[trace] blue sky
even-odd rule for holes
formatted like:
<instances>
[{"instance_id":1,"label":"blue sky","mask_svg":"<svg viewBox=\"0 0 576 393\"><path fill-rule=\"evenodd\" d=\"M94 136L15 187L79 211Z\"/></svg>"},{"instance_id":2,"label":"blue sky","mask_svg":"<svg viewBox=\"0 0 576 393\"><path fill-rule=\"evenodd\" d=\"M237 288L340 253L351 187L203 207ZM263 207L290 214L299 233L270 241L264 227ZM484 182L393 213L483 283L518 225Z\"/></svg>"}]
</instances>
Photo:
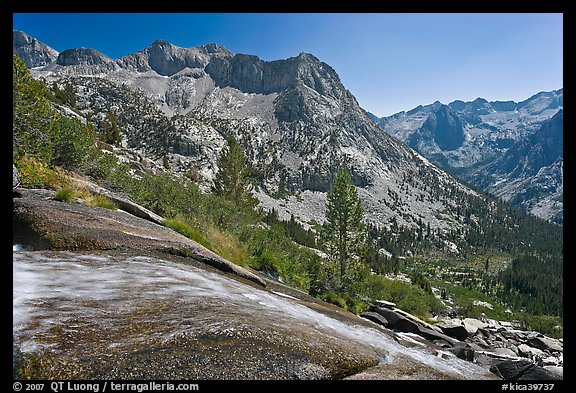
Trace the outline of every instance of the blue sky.
<instances>
[{"instance_id":1,"label":"blue sky","mask_svg":"<svg viewBox=\"0 0 576 393\"><path fill-rule=\"evenodd\" d=\"M115 59L143 49L159 38L185 48L215 42L236 53L249 53L269 61L295 56L302 51L311 53L334 68L344 84L356 97L363 108L379 116L385 116L439 100L445 104L457 99L466 101L481 97L490 100L508 100L521 101L541 91L548 91L563 88L563 15L558 13L409 14L381 13L295 13L173 14L157 13L135 14L48 14L13 14L13 27L29 34L59 51L77 47L91 47Z\"/></svg>"}]
</instances>

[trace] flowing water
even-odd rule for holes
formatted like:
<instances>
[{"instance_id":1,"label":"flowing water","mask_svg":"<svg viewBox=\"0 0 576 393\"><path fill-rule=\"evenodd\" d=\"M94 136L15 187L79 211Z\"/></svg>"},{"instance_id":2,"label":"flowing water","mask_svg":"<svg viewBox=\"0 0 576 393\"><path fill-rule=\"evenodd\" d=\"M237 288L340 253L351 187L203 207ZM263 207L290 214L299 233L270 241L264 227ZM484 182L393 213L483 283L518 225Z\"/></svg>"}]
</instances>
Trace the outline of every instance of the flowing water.
<instances>
[{"instance_id":1,"label":"flowing water","mask_svg":"<svg viewBox=\"0 0 576 393\"><path fill-rule=\"evenodd\" d=\"M377 329L343 322L311 309L278 292L273 292L250 286L222 275L192 266L146 256L97 255L70 253L43 253L14 250L13 255L13 333L15 344L23 354L52 351L53 356L64 352L90 353L96 347L116 351L156 340L164 342L180 335L193 335L214 333L232 336L239 334L248 337L256 332L277 336L280 341L287 340L293 343L315 342L323 346L343 343L355 347L366 347L377 353L382 363L391 363L398 357L407 358L458 378L471 379L485 379L486 371L475 364L452 357L445 359L418 348L407 348L396 341L389 335Z\"/></svg>"}]
</instances>

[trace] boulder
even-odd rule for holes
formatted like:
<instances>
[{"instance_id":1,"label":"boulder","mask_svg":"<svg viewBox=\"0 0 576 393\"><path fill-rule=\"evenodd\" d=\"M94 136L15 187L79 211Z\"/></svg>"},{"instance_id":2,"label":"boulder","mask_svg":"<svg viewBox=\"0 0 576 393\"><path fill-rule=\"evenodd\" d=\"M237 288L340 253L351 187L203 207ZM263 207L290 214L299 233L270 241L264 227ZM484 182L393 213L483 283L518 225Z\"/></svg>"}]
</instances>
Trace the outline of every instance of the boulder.
<instances>
[{"instance_id":1,"label":"boulder","mask_svg":"<svg viewBox=\"0 0 576 393\"><path fill-rule=\"evenodd\" d=\"M532 347L540 349L544 351L553 352L562 352L563 348L559 341L550 338L544 337L539 337L538 336L527 339L526 344Z\"/></svg>"},{"instance_id":2,"label":"boulder","mask_svg":"<svg viewBox=\"0 0 576 393\"><path fill-rule=\"evenodd\" d=\"M472 342L473 343L480 347L485 349L490 348L490 345L481 337L479 337L475 336Z\"/></svg>"},{"instance_id":3,"label":"boulder","mask_svg":"<svg viewBox=\"0 0 576 393\"><path fill-rule=\"evenodd\" d=\"M388 327L391 328L395 328L396 323L401 319L407 319L398 313L390 309L376 306L377 307L374 307L372 311L384 317L388 322Z\"/></svg>"},{"instance_id":4,"label":"boulder","mask_svg":"<svg viewBox=\"0 0 576 393\"><path fill-rule=\"evenodd\" d=\"M558 366L562 364L563 363L561 359L553 356L549 356L542 359L542 366Z\"/></svg>"},{"instance_id":5,"label":"boulder","mask_svg":"<svg viewBox=\"0 0 576 393\"><path fill-rule=\"evenodd\" d=\"M491 350L489 351L497 355L509 357L515 357L519 356L512 350L508 348L504 347L500 347L498 348L494 348Z\"/></svg>"},{"instance_id":6,"label":"boulder","mask_svg":"<svg viewBox=\"0 0 576 393\"><path fill-rule=\"evenodd\" d=\"M375 302L377 306L386 308L391 309L395 308L396 307L396 303L391 302L383 300L376 300Z\"/></svg>"},{"instance_id":7,"label":"boulder","mask_svg":"<svg viewBox=\"0 0 576 393\"><path fill-rule=\"evenodd\" d=\"M540 366L534 365L534 366L525 371L517 380L559 380L563 379L559 375Z\"/></svg>"},{"instance_id":8,"label":"boulder","mask_svg":"<svg viewBox=\"0 0 576 393\"><path fill-rule=\"evenodd\" d=\"M528 360L504 360L494 364L490 367L490 371L503 379L508 380L515 380L519 378L530 368L534 367L534 364Z\"/></svg>"},{"instance_id":9,"label":"boulder","mask_svg":"<svg viewBox=\"0 0 576 393\"><path fill-rule=\"evenodd\" d=\"M419 326L417 334L441 346L445 346L447 344L450 348L460 343L459 341L449 336L429 328L421 326ZM437 341L442 340L440 343ZM446 343L445 345L441 344Z\"/></svg>"},{"instance_id":10,"label":"boulder","mask_svg":"<svg viewBox=\"0 0 576 393\"><path fill-rule=\"evenodd\" d=\"M466 318L463 320L464 326L470 336L475 335L479 328L480 329L486 329L488 325L485 323L477 319L473 318Z\"/></svg>"},{"instance_id":11,"label":"boulder","mask_svg":"<svg viewBox=\"0 0 576 393\"><path fill-rule=\"evenodd\" d=\"M534 359L535 358L539 359L543 359L547 357L547 354L541 350L537 348L535 348L525 344L522 344L518 346L519 355L523 357Z\"/></svg>"},{"instance_id":12,"label":"boulder","mask_svg":"<svg viewBox=\"0 0 576 393\"><path fill-rule=\"evenodd\" d=\"M499 325L507 329L512 329L513 327L512 323L507 321L499 321Z\"/></svg>"},{"instance_id":13,"label":"boulder","mask_svg":"<svg viewBox=\"0 0 576 393\"><path fill-rule=\"evenodd\" d=\"M563 379L563 367L557 366L544 366L543 368L548 371L556 375L561 379Z\"/></svg>"},{"instance_id":14,"label":"boulder","mask_svg":"<svg viewBox=\"0 0 576 393\"><path fill-rule=\"evenodd\" d=\"M505 360L495 364L490 367L490 371L502 378L506 380L557 380L562 379L558 374L544 368L536 365L528 360Z\"/></svg>"},{"instance_id":15,"label":"boulder","mask_svg":"<svg viewBox=\"0 0 576 393\"><path fill-rule=\"evenodd\" d=\"M458 358L469 361L474 361L474 358L475 352L471 345L459 343L452 348L448 349L448 351L456 355Z\"/></svg>"},{"instance_id":16,"label":"boulder","mask_svg":"<svg viewBox=\"0 0 576 393\"><path fill-rule=\"evenodd\" d=\"M519 340L520 338L518 334L517 334L515 330L511 329L512 330L505 330L500 332L501 336L509 340Z\"/></svg>"},{"instance_id":17,"label":"boulder","mask_svg":"<svg viewBox=\"0 0 576 393\"><path fill-rule=\"evenodd\" d=\"M421 335L421 331L422 327L420 326L412 320L405 317L400 317L394 324L393 326L389 325L389 329L391 327L402 332L408 332L415 333Z\"/></svg>"},{"instance_id":18,"label":"boulder","mask_svg":"<svg viewBox=\"0 0 576 393\"><path fill-rule=\"evenodd\" d=\"M389 324L385 326L389 329L393 329L402 332L407 332L419 334L419 325L413 320L406 317L395 310L391 310L387 308L379 307L374 307L373 311L378 314L384 317Z\"/></svg>"},{"instance_id":19,"label":"boulder","mask_svg":"<svg viewBox=\"0 0 576 393\"><path fill-rule=\"evenodd\" d=\"M464 341L468 336L468 331L464 325L453 320L451 321L443 321L434 325L441 328L443 333L460 341Z\"/></svg>"},{"instance_id":20,"label":"boulder","mask_svg":"<svg viewBox=\"0 0 576 393\"><path fill-rule=\"evenodd\" d=\"M419 346L420 347L431 348L435 348L431 342L427 340L423 337L417 334L413 333L405 333L399 332L395 334L395 338L402 344L409 347Z\"/></svg>"},{"instance_id":21,"label":"boulder","mask_svg":"<svg viewBox=\"0 0 576 393\"><path fill-rule=\"evenodd\" d=\"M432 324L430 324L407 312L403 310L396 308L392 310L410 320L416 324L420 326L425 327L429 329L435 330L440 333L442 333L442 330L438 327Z\"/></svg>"},{"instance_id":22,"label":"boulder","mask_svg":"<svg viewBox=\"0 0 576 393\"><path fill-rule=\"evenodd\" d=\"M386 319L386 318L379 314L375 312L374 312L366 311L368 312L363 312L360 316L376 323L385 327L389 325L389 323Z\"/></svg>"}]
</instances>

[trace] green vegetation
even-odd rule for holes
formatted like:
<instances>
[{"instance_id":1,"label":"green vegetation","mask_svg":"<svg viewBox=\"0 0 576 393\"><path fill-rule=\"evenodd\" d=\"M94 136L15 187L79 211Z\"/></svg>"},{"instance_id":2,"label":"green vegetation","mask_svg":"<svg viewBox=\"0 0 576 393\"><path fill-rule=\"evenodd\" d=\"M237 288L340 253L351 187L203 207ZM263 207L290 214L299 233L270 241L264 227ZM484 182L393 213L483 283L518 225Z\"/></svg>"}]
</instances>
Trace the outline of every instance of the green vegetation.
<instances>
[{"instance_id":1,"label":"green vegetation","mask_svg":"<svg viewBox=\"0 0 576 393\"><path fill-rule=\"evenodd\" d=\"M228 140L228 147L223 149L217 161L217 165L219 170L215 177L212 191L217 195L235 204L242 209L252 209L258 204L258 200L251 194L252 186L250 180L250 168L247 157L239 144L233 137Z\"/></svg>"},{"instance_id":2,"label":"green vegetation","mask_svg":"<svg viewBox=\"0 0 576 393\"><path fill-rule=\"evenodd\" d=\"M562 256L520 255L513 259L511 264L499 274L499 280L503 285L501 296L505 301L517 308L523 308L529 310L531 314L538 315L545 314L563 316L563 282L562 278L563 260Z\"/></svg>"},{"instance_id":3,"label":"green vegetation","mask_svg":"<svg viewBox=\"0 0 576 393\"><path fill-rule=\"evenodd\" d=\"M278 213L274 208L264 216L264 222L269 225L277 225L283 227L285 235L291 238L294 242L312 248L317 248L318 246L316 239L316 232L312 230L306 229L299 223L295 219L293 213L288 221L278 219Z\"/></svg>"},{"instance_id":4,"label":"green vegetation","mask_svg":"<svg viewBox=\"0 0 576 393\"><path fill-rule=\"evenodd\" d=\"M33 79L20 58L14 54L13 64L13 159L18 160L24 155L40 163L50 166L60 166L64 168L78 170L81 165L88 165L99 153L94 142L95 133L92 124L82 124L79 120L62 116L53 108L49 99L53 97L44 84Z\"/></svg>"},{"instance_id":5,"label":"green vegetation","mask_svg":"<svg viewBox=\"0 0 576 393\"><path fill-rule=\"evenodd\" d=\"M62 105L66 105L74 109L76 108L76 102L74 89L71 83L65 83L62 89L55 81L52 85L53 98L55 102Z\"/></svg>"},{"instance_id":6,"label":"green vegetation","mask_svg":"<svg viewBox=\"0 0 576 393\"><path fill-rule=\"evenodd\" d=\"M51 93L43 83L33 79L21 60L14 55L13 76L13 161L19 171L22 186L55 189L57 199L70 202L77 197L97 206L114 208L109 202L74 188L66 173L71 170L91 177L111 189L125 193L135 202L164 217L166 226L194 240L232 262L278 276L286 283L356 313L363 312L371 301L380 299L395 302L399 307L424 319L440 314L450 305L464 316L482 316L503 320L519 319L531 328L556 337L562 336L563 311L562 230L524 213L508 204L481 196L486 200L432 184L428 185L431 195L441 200L453 200L454 205L446 205L443 214L460 224L446 231L435 230L421 220L411 225L400 225L395 218L381 226L363 224L358 195L346 170L336 172L328 198L325 223L309 222L313 229L305 229L293 216L288 220L280 220L276 211L264 212L256 209L257 201L251 194L255 173L265 179L263 168L251 168L242 147L231 137L217 160L218 169L212 193L203 193L192 179L167 173L156 175L141 172L135 177L129 164L120 162L115 156L99 149L103 141L114 144L125 136L130 146L138 146L142 141L139 135L129 133L121 127L133 120L129 115L99 112L100 118L87 123L60 115L52 106L52 102L74 107L74 86L56 86ZM446 251L446 242L454 243L459 252L452 254ZM159 157L164 157L167 146L157 146ZM170 131L164 124L158 124L161 134ZM408 183L416 181L416 176L403 179ZM401 196L389 190L392 200Z\"/></svg>"},{"instance_id":7,"label":"green vegetation","mask_svg":"<svg viewBox=\"0 0 576 393\"><path fill-rule=\"evenodd\" d=\"M63 170L57 167L52 168L31 156L23 155L15 160L14 164L18 169L20 177L21 187L40 188L58 189L67 186L69 183Z\"/></svg>"},{"instance_id":8,"label":"green vegetation","mask_svg":"<svg viewBox=\"0 0 576 393\"><path fill-rule=\"evenodd\" d=\"M93 195L95 196L91 196L87 201L86 204L92 206L99 207L111 210L116 210L119 208L118 207L114 201L107 197L102 195Z\"/></svg>"},{"instance_id":9,"label":"green vegetation","mask_svg":"<svg viewBox=\"0 0 576 393\"><path fill-rule=\"evenodd\" d=\"M109 144L114 145L118 144L121 140L120 129L118 123L118 117L116 113L112 112L108 112L105 119L102 123L102 133L100 137L103 141Z\"/></svg>"},{"instance_id":10,"label":"green vegetation","mask_svg":"<svg viewBox=\"0 0 576 393\"><path fill-rule=\"evenodd\" d=\"M168 227L193 240L204 246L209 249L213 249L211 243L205 238L203 234L188 224L187 224L185 220L177 218L173 218L164 220L164 226Z\"/></svg>"},{"instance_id":11,"label":"green vegetation","mask_svg":"<svg viewBox=\"0 0 576 393\"><path fill-rule=\"evenodd\" d=\"M366 245L366 231L362 219L363 211L354 185L347 170L339 169L334 178L331 189L327 194L326 213L326 219L321 232L322 245L324 250L328 255L327 274L327 286L343 292L350 291L354 282L358 281L367 267L364 260L364 256Z\"/></svg>"},{"instance_id":12,"label":"green vegetation","mask_svg":"<svg viewBox=\"0 0 576 393\"><path fill-rule=\"evenodd\" d=\"M43 163L50 163L53 154L52 143L53 132L57 117L57 113L53 109L48 99L50 95L46 86L42 83L33 79L22 60L17 55L13 54L13 154L13 160L25 154Z\"/></svg>"},{"instance_id":13,"label":"green vegetation","mask_svg":"<svg viewBox=\"0 0 576 393\"><path fill-rule=\"evenodd\" d=\"M73 201L75 197L75 194L73 190L69 188L62 188L58 190L57 190L54 197L56 200L69 203Z\"/></svg>"},{"instance_id":14,"label":"green vegetation","mask_svg":"<svg viewBox=\"0 0 576 393\"><path fill-rule=\"evenodd\" d=\"M520 321L531 330L542 333L548 336L555 338L563 338L563 331L562 320L560 317L547 315L534 315L526 312L518 314L518 320Z\"/></svg>"}]
</instances>

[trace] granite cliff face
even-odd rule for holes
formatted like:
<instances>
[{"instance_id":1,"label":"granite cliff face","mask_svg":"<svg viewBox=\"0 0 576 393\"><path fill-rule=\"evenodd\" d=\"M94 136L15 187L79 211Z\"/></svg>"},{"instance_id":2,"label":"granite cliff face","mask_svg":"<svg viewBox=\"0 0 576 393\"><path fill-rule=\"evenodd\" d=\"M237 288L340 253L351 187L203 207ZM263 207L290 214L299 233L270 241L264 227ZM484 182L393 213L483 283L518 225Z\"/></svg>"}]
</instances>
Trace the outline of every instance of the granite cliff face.
<instances>
[{"instance_id":1,"label":"granite cliff face","mask_svg":"<svg viewBox=\"0 0 576 393\"><path fill-rule=\"evenodd\" d=\"M162 40L155 40L151 46L136 53L121 58L116 62L120 68L141 72L153 71L162 76L171 76L187 68L204 68L209 62L211 57L230 56L231 52L222 47L212 43L204 46L192 48L181 48Z\"/></svg>"},{"instance_id":2,"label":"granite cliff face","mask_svg":"<svg viewBox=\"0 0 576 393\"><path fill-rule=\"evenodd\" d=\"M443 151L450 151L455 150L462 146L465 140L464 130L461 122L457 115L446 105L442 105L439 109L431 113L426 119L420 128L409 137L408 144L422 153L430 146L435 145Z\"/></svg>"},{"instance_id":3,"label":"granite cliff face","mask_svg":"<svg viewBox=\"0 0 576 393\"><path fill-rule=\"evenodd\" d=\"M533 134L519 140L515 143L502 155L474 175L473 179L479 184L484 184L486 188L496 195L512 202L539 216L546 217L557 223L563 223L563 110L559 110L551 119L544 121L538 130Z\"/></svg>"},{"instance_id":4,"label":"granite cliff face","mask_svg":"<svg viewBox=\"0 0 576 393\"><path fill-rule=\"evenodd\" d=\"M28 68L41 67L49 64L55 61L58 56L58 52L52 48L21 31L13 30L13 52L18 54L21 57Z\"/></svg>"}]
</instances>

